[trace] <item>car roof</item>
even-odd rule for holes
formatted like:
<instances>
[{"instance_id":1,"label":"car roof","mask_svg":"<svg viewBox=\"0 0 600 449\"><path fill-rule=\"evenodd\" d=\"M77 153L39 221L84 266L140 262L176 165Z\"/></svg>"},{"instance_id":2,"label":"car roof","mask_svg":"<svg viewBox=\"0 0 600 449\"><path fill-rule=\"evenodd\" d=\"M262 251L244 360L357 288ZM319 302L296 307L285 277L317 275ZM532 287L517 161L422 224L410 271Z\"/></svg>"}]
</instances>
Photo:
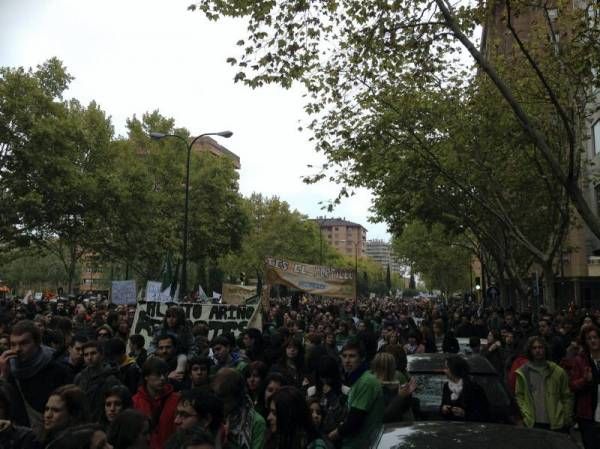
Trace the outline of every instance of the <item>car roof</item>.
<instances>
[{"instance_id":1,"label":"car roof","mask_svg":"<svg viewBox=\"0 0 600 449\"><path fill-rule=\"evenodd\" d=\"M443 372L445 367L445 361L447 357L455 354L433 353L425 353L421 354L407 355L407 370L409 373L430 372ZM485 357L478 355L465 355L459 354L459 356L465 358L469 366L471 374L495 374L496 372L494 368L491 364Z\"/></svg>"},{"instance_id":2,"label":"car roof","mask_svg":"<svg viewBox=\"0 0 600 449\"><path fill-rule=\"evenodd\" d=\"M410 449L414 448L425 449L503 449L507 448L516 449L577 449L578 447L568 436L560 433L507 425L484 423L466 423L447 421L431 421L408 424L402 423L385 425L378 440L377 449Z\"/></svg>"}]
</instances>

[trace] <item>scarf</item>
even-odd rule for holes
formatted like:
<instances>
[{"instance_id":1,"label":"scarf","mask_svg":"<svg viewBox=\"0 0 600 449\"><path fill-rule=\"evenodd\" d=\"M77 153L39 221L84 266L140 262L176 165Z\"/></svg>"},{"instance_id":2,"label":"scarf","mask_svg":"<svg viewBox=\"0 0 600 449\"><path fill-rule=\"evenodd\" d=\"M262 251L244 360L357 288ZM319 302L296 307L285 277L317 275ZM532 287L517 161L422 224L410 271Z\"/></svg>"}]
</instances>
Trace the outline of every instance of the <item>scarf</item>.
<instances>
[{"instance_id":1,"label":"scarf","mask_svg":"<svg viewBox=\"0 0 600 449\"><path fill-rule=\"evenodd\" d=\"M462 392L463 388L463 381L461 378L458 382L454 382L450 380L447 381L447 384L451 392L451 399L452 401L456 401L459 397Z\"/></svg>"},{"instance_id":2,"label":"scarf","mask_svg":"<svg viewBox=\"0 0 600 449\"><path fill-rule=\"evenodd\" d=\"M253 407L252 402L248 395L244 395L243 402L230 413L227 419L227 429L228 439L234 442L235 445L241 449L251 449L252 428L253 420L251 413Z\"/></svg>"},{"instance_id":3,"label":"scarf","mask_svg":"<svg viewBox=\"0 0 600 449\"><path fill-rule=\"evenodd\" d=\"M368 370L368 363L365 361L354 371L350 373L346 374L346 380L345 384L349 386L351 386L361 377L364 372Z\"/></svg>"},{"instance_id":4,"label":"scarf","mask_svg":"<svg viewBox=\"0 0 600 449\"><path fill-rule=\"evenodd\" d=\"M11 373L17 380L25 380L34 376L47 366L53 359L54 350L51 348L43 345L39 347L37 352L30 358L24 361L21 361L16 358L11 359Z\"/></svg>"}]
</instances>

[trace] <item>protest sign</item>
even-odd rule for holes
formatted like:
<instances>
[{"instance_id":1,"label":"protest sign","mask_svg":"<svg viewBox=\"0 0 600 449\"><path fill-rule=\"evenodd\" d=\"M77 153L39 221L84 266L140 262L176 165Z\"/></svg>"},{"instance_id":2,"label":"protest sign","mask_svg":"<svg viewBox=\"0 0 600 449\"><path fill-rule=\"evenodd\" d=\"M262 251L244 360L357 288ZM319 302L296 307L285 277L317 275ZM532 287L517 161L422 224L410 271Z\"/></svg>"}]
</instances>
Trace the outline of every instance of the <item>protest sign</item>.
<instances>
[{"instance_id":1,"label":"protest sign","mask_svg":"<svg viewBox=\"0 0 600 449\"><path fill-rule=\"evenodd\" d=\"M132 304L136 304L136 284L135 280L128 280L124 281L112 281L111 288L111 302L114 304L127 305Z\"/></svg>"},{"instance_id":2,"label":"protest sign","mask_svg":"<svg viewBox=\"0 0 600 449\"><path fill-rule=\"evenodd\" d=\"M354 270L342 269L334 267L311 265L283 259L267 257L265 263L267 283L271 285L276 284L286 285L308 293L325 296L345 298L355 298L355 275Z\"/></svg>"},{"instance_id":3,"label":"protest sign","mask_svg":"<svg viewBox=\"0 0 600 449\"><path fill-rule=\"evenodd\" d=\"M251 297L256 295L256 286L248 286L232 284L228 284L224 283L222 286L222 303L229 304L244 304L247 299Z\"/></svg>"},{"instance_id":4,"label":"protest sign","mask_svg":"<svg viewBox=\"0 0 600 449\"><path fill-rule=\"evenodd\" d=\"M243 305L210 304L196 303L182 303L177 305L185 311L186 319L194 323L202 321L207 323L209 327L209 340L219 334L231 332L237 337L242 331L250 327L262 329L262 318L259 304ZM145 339L147 348L153 336L155 327L162 326L166 312L170 305L160 302L146 302L138 304L132 327L132 334L141 334Z\"/></svg>"},{"instance_id":5,"label":"protest sign","mask_svg":"<svg viewBox=\"0 0 600 449\"><path fill-rule=\"evenodd\" d=\"M164 303L175 302L177 297L179 293L179 287L172 298L171 294L171 288L170 286L163 290L162 287L162 283L157 281L148 281L146 288L146 301L151 302L162 302Z\"/></svg>"}]
</instances>

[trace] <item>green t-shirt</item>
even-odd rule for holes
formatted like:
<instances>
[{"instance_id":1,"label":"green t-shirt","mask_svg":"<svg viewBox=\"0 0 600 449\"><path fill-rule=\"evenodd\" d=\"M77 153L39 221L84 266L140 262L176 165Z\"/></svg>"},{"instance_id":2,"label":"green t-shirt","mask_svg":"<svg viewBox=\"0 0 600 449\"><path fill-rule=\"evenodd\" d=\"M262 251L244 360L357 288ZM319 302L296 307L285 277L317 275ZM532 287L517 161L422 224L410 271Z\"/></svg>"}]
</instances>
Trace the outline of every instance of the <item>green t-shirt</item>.
<instances>
[{"instance_id":1,"label":"green t-shirt","mask_svg":"<svg viewBox=\"0 0 600 449\"><path fill-rule=\"evenodd\" d=\"M366 371L354 384L349 391L347 404L349 409L354 408L368 412L366 418L361 429L353 435L342 439L342 449L362 449L367 447L373 434L378 431L382 424L384 412L384 400L381 385L379 381L370 371Z\"/></svg>"},{"instance_id":2,"label":"green t-shirt","mask_svg":"<svg viewBox=\"0 0 600 449\"><path fill-rule=\"evenodd\" d=\"M252 431L252 449L263 449L265 445L266 439L266 423L263 417L257 412L253 409L251 413L253 414Z\"/></svg>"},{"instance_id":3,"label":"green t-shirt","mask_svg":"<svg viewBox=\"0 0 600 449\"><path fill-rule=\"evenodd\" d=\"M262 416L254 409L249 411L249 417L252 421L251 426L250 449L264 449L266 441L266 422ZM228 449L239 449L240 445L236 438L230 437L227 446Z\"/></svg>"}]
</instances>

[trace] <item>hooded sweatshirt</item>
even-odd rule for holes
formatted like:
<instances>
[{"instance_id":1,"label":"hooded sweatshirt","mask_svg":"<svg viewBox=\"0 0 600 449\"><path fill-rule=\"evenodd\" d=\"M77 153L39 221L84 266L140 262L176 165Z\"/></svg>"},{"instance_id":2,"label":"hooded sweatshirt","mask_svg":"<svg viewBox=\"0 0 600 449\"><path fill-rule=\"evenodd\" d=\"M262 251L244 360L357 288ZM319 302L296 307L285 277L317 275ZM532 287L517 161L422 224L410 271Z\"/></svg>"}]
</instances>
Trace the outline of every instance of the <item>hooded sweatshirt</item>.
<instances>
[{"instance_id":1,"label":"hooded sweatshirt","mask_svg":"<svg viewBox=\"0 0 600 449\"><path fill-rule=\"evenodd\" d=\"M139 387L138 391L133 397L133 407L141 412L151 420L150 426L151 432L150 449L163 449L167 441L174 433L176 429L174 422L177 404L180 398L180 394L175 392L171 384L165 384L162 393L156 398L151 397L149 393L143 385Z\"/></svg>"}]
</instances>

